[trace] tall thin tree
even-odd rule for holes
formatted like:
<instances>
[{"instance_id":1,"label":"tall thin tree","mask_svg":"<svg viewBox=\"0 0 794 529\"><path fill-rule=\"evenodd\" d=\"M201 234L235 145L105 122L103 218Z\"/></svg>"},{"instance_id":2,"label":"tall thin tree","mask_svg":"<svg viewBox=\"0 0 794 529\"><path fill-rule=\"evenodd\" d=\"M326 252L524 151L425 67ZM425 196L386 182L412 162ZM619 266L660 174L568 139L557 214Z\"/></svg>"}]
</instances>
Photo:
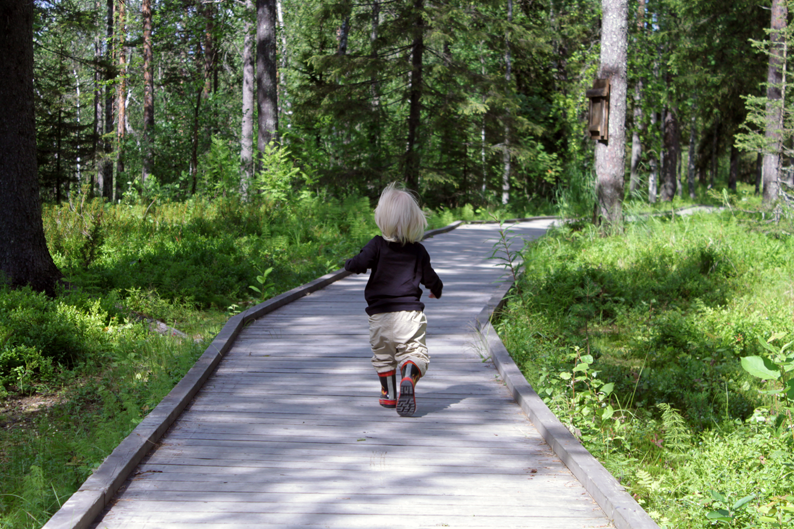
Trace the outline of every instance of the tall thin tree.
<instances>
[{"instance_id":1,"label":"tall thin tree","mask_svg":"<svg viewBox=\"0 0 794 529\"><path fill-rule=\"evenodd\" d=\"M424 0L413 0L412 25L413 39L411 53L411 60L408 127L407 145L405 155L404 170L405 180L410 189L417 189L419 182L420 162L416 144L418 139L418 133L421 121L421 101L423 93L423 58L425 46L424 41L424 33L425 29L423 16Z\"/></svg>"},{"instance_id":2,"label":"tall thin tree","mask_svg":"<svg viewBox=\"0 0 794 529\"><path fill-rule=\"evenodd\" d=\"M507 204L509 200L510 188L511 164L510 141L511 128L510 127L510 110L508 106L506 113L504 129L503 168L502 187L502 204ZM510 45L510 26L513 20L513 0L508 0L507 5L507 20L508 24L505 36L505 76L507 92L511 93L510 82L511 84L512 65Z\"/></svg>"},{"instance_id":3,"label":"tall thin tree","mask_svg":"<svg viewBox=\"0 0 794 529\"><path fill-rule=\"evenodd\" d=\"M257 40L256 69L257 91L258 121L258 149L260 156L271 141L277 140L278 128L278 97L276 43L277 8L275 0L257 0Z\"/></svg>"},{"instance_id":4,"label":"tall thin tree","mask_svg":"<svg viewBox=\"0 0 794 529\"><path fill-rule=\"evenodd\" d=\"M242 106L241 155L242 172L241 187L241 193L245 198L250 182L253 177L253 129L255 84L253 38L252 31L254 12L253 0L246 0L245 5L243 30L244 34L243 49L243 73Z\"/></svg>"},{"instance_id":5,"label":"tall thin tree","mask_svg":"<svg viewBox=\"0 0 794 529\"><path fill-rule=\"evenodd\" d=\"M144 113L143 128L143 161L142 182L145 183L151 171L153 158L152 136L154 129L154 87L152 69L152 59L153 55L152 42L152 15L151 0L142 0L143 39L143 70L144 86L143 109Z\"/></svg>"},{"instance_id":6,"label":"tall thin tree","mask_svg":"<svg viewBox=\"0 0 794 529\"><path fill-rule=\"evenodd\" d=\"M610 82L610 94L608 136L607 141L598 141L595 146L596 192L600 217L608 226L620 223L622 219L622 203L624 184L625 150L625 126L627 83L627 34L628 0L602 0L601 59L598 78L607 78Z\"/></svg>"},{"instance_id":7,"label":"tall thin tree","mask_svg":"<svg viewBox=\"0 0 794 529\"><path fill-rule=\"evenodd\" d=\"M127 0L118 0L118 30L117 34L118 48L118 60L119 76L117 94L117 166L116 171L117 175L116 184L113 188L113 200L116 201L116 196L119 191L120 185L119 179L124 171L124 144L126 132L126 95L127 87L126 83L127 73L126 23L126 4Z\"/></svg>"},{"instance_id":8,"label":"tall thin tree","mask_svg":"<svg viewBox=\"0 0 794 529\"><path fill-rule=\"evenodd\" d=\"M787 49L784 32L787 27L787 0L772 0L772 6L770 43L767 82L767 119L765 135L770 152L765 153L763 163L763 201L767 203L777 201L780 186L779 182L781 163L782 159L780 154L782 138L783 106L785 99L784 87Z\"/></svg>"},{"instance_id":9,"label":"tall thin tree","mask_svg":"<svg viewBox=\"0 0 794 529\"><path fill-rule=\"evenodd\" d=\"M642 151L641 134L644 129L642 107L642 99L643 79L638 79L635 86L632 135L632 144L630 174L629 192L632 196L639 190L639 174L638 170L642 155ZM641 34L644 28L644 19L646 4L646 0L639 0L637 14L637 31Z\"/></svg>"}]
</instances>

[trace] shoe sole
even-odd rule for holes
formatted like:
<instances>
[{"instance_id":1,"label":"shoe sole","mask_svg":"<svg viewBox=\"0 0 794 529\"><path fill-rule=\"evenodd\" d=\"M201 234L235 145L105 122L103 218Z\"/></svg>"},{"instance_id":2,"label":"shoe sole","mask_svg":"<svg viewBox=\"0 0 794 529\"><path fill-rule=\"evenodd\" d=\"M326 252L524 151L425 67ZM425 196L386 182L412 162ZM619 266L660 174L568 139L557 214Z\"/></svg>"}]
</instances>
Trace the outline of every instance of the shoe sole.
<instances>
[{"instance_id":1,"label":"shoe sole","mask_svg":"<svg viewBox=\"0 0 794 529\"><path fill-rule=\"evenodd\" d=\"M414 386L413 382L411 378L406 377L401 381L399 398L397 402L397 411L398 415L405 417L413 416L416 410L416 406Z\"/></svg>"},{"instance_id":2,"label":"shoe sole","mask_svg":"<svg viewBox=\"0 0 794 529\"><path fill-rule=\"evenodd\" d=\"M380 399L379 402L380 406L386 408L395 409L397 405L397 401L395 400L388 400Z\"/></svg>"}]
</instances>

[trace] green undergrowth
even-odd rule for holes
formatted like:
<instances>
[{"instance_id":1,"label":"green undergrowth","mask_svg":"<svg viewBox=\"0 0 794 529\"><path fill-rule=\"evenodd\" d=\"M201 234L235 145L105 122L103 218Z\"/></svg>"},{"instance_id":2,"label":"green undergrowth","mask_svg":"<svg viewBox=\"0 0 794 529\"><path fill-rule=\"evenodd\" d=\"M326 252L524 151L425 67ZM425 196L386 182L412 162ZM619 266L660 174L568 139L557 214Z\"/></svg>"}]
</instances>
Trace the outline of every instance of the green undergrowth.
<instances>
[{"instance_id":1,"label":"green undergrowth","mask_svg":"<svg viewBox=\"0 0 794 529\"><path fill-rule=\"evenodd\" d=\"M779 382L788 378L785 344L794 341L794 275L791 268L794 252L791 229L761 221L759 215L742 215L734 206L726 212L673 218L649 217L627 225L623 234L604 238L591 226L568 224L526 247L523 253L525 271L496 328L524 374L551 409L663 527L698 528L718 524L734 527L790 527L794 496L794 434L790 403ZM765 382L742 368L742 358L758 357L770 368L778 358L780 371L770 370Z\"/></svg>"}]
</instances>

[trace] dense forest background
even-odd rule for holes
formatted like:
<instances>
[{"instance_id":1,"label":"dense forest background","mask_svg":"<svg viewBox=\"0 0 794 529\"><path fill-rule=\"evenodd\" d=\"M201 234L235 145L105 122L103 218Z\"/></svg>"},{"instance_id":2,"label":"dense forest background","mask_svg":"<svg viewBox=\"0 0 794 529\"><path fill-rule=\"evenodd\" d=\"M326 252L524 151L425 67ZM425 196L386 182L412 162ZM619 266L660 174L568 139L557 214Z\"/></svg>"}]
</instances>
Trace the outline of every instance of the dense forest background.
<instances>
[{"instance_id":1,"label":"dense forest background","mask_svg":"<svg viewBox=\"0 0 794 529\"><path fill-rule=\"evenodd\" d=\"M275 32L277 77L277 139L312 179L309 183L341 195L349 191L375 197L386 181L403 180L418 190L430 207L511 203L520 206L560 200L588 202L593 176L592 141L586 131L587 105L585 90L591 86L599 65L601 0L400 1L278 0ZM196 193L245 193L249 182L268 177L246 161L259 105L252 104L257 11L251 1L147 0L61 0L38 3L35 33L36 119L41 190L46 201L62 201L84 184L110 200L153 193L181 199ZM735 139L748 115L744 97L764 95L768 58L750 42L767 39L770 2L758 0L642 0L630 2L627 134L627 194L643 200L670 199L657 184L665 166L677 175L674 193L691 193L720 181L734 188L738 180L756 184L758 156L738 150Z\"/></svg>"}]
</instances>

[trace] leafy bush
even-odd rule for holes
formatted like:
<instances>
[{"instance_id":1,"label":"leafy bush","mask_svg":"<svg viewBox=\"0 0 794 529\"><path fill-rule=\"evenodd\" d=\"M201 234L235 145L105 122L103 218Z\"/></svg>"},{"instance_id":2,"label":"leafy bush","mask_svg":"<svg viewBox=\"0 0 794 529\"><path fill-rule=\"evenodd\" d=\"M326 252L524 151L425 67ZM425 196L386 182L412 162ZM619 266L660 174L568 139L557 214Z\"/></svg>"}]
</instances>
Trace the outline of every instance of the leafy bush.
<instances>
[{"instance_id":1,"label":"leafy bush","mask_svg":"<svg viewBox=\"0 0 794 529\"><path fill-rule=\"evenodd\" d=\"M648 218L629 225L621 236L605 237L585 226L568 225L531 244L523 253L526 270L497 328L523 373L556 414L636 497L663 527L706 527L717 521L738 526L780 527L794 499L786 496L792 487L793 408L782 395L792 387L785 367L794 357L782 343L792 342L791 315L794 310L786 264L794 258L794 239L777 232L764 233L757 222L728 214L669 219ZM742 363L753 363L748 374Z\"/></svg>"}]
</instances>

